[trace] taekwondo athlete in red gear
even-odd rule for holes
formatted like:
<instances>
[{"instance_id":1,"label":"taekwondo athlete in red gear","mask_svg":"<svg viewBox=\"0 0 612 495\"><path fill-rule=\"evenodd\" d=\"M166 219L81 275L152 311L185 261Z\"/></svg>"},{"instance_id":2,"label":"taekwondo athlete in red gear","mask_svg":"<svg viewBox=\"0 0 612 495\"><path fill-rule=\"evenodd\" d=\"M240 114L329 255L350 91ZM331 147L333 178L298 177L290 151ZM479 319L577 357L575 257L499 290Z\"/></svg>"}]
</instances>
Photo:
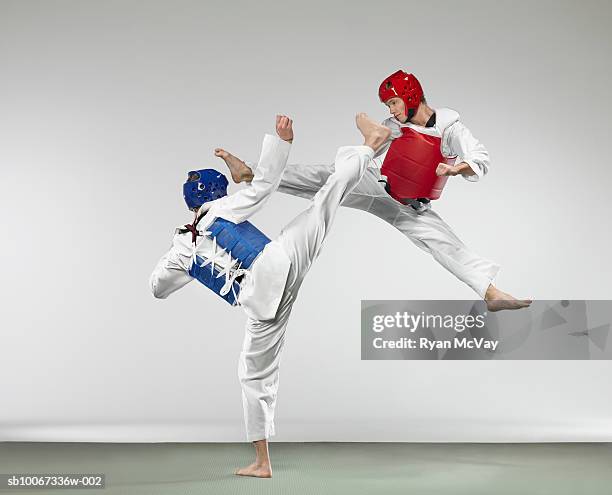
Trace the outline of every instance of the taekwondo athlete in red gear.
<instances>
[{"instance_id":1,"label":"taekwondo athlete in red gear","mask_svg":"<svg viewBox=\"0 0 612 495\"><path fill-rule=\"evenodd\" d=\"M416 127L400 126L400 134L391 143L385 153L381 171L386 180L386 190L394 198L404 204L408 204L420 211L430 200L439 198L449 176L436 174L439 164L454 165L455 157L446 157L442 154L440 137L422 132ZM399 104L394 98L402 101L411 118L413 118L421 102L425 101L420 83L413 75L398 71L380 84L379 95L382 103L389 101ZM447 111L449 120L440 127L444 130L451 124L458 120L458 115L452 111ZM433 127L434 121L426 123L426 127ZM387 126L391 127L393 123L389 122Z\"/></svg>"},{"instance_id":2,"label":"taekwondo athlete in red gear","mask_svg":"<svg viewBox=\"0 0 612 495\"><path fill-rule=\"evenodd\" d=\"M437 262L476 292L480 298L485 300L490 311L524 308L530 305L531 300L519 300L495 287L493 281L499 270L499 265L476 254L463 243L450 227L431 207L431 201L440 198L448 176L461 175L468 181L479 181L489 170L489 157L485 148L461 121L457 112L447 108L432 109L427 104L420 84L415 76L400 70L384 79L379 89L379 97L389 108L392 115L381 124L391 129L391 137L368 163L368 169L350 195L343 201L342 205L370 212L396 228L418 247L432 255ZM288 164L283 174L278 191L309 199L317 192L334 169L334 164L307 165ZM227 162L235 182L250 181L256 165L230 156Z\"/></svg>"},{"instance_id":3,"label":"taekwondo athlete in red gear","mask_svg":"<svg viewBox=\"0 0 612 495\"><path fill-rule=\"evenodd\" d=\"M234 306L242 306L248 317L238 367L247 437L255 445L256 459L252 464L236 471L237 475L267 477L272 475L267 439L275 434L274 418L279 380L279 367L288 319L304 278L320 251L339 206L359 182L376 150L389 139L390 129L372 121L364 114L357 114L356 123L364 138L364 145L339 147L336 155L335 168L312 199L310 206L285 227L276 240L270 240L248 220L266 201L277 188L287 161L293 137L292 121L287 116L277 116L277 136L265 135L259 162L249 186L229 196L226 191L227 179L217 171L208 169L190 172L184 187L184 195L187 205L195 214L194 222L176 228L171 249L160 259L150 278L150 286L155 297L163 299L192 281L197 280L224 301ZM223 149L216 149L214 153L230 164L235 158Z\"/></svg>"}]
</instances>

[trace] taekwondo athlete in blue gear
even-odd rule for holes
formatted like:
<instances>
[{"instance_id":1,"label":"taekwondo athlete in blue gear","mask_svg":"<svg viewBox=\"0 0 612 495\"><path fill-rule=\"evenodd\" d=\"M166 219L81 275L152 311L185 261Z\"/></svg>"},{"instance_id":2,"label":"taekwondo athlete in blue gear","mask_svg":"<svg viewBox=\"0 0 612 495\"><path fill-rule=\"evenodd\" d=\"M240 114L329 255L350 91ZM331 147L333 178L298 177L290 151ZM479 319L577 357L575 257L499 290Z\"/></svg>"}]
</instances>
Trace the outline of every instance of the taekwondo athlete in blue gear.
<instances>
[{"instance_id":1,"label":"taekwondo athlete in blue gear","mask_svg":"<svg viewBox=\"0 0 612 495\"><path fill-rule=\"evenodd\" d=\"M150 278L150 286L155 297L164 299L196 278L222 297L232 294L226 301L242 307L248 316L238 367L247 437L256 447L256 462L235 472L240 475L270 477L271 470L266 439L275 434L274 416L278 389L280 356L284 345L286 325L303 279L318 255L340 204L360 180L376 150L389 138L390 130L372 121L364 114L357 114L357 125L365 139L364 145L340 147L337 152L334 171L310 202L310 206L284 228L277 239L269 240L248 221L278 187L286 165L293 137L292 121L284 116L277 116L277 132L280 138L270 135L265 135L259 161L250 185L234 194L215 198L213 194L224 194L221 177L213 177L219 172L195 171L186 185L185 200L196 216L194 223L176 228L171 249L160 259ZM224 280L221 288L214 280Z\"/></svg>"},{"instance_id":2,"label":"taekwondo athlete in blue gear","mask_svg":"<svg viewBox=\"0 0 612 495\"><path fill-rule=\"evenodd\" d=\"M249 269L256 258L271 240L267 237L252 224L247 221L237 224L221 218L216 218L205 233L213 242L213 256L207 259L201 257L196 254L188 273L193 277L232 305L238 304L238 297L240 286L236 279L244 274L244 270ZM206 169L188 172L188 179L183 188L183 194L187 205L190 209L199 208L206 202L212 201L227 195L227 188L228 182L223 174L213 169ZM214 260L217 253L229 253L236 264L230 274L230 270L225 271L226 279L222 278L223 273L215 265ZM192 232L192 242L195 243L198 235L197 226L202 217L201 216L192 224L187 224L181 233Z\"/></svg>"}]
</instances>

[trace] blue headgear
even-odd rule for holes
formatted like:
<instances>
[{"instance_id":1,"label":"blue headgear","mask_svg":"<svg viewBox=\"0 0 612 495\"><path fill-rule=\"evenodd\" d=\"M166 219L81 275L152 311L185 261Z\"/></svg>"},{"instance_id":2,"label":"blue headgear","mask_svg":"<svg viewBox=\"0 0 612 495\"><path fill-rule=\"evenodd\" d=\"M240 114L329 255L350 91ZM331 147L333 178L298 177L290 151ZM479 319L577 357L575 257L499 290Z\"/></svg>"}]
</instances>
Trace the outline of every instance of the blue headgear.
<instances>
[{"instance_id":1,"label":"blue headgear","mask_svg":"<svg viewBox=\"0 0 612 495\"><path fill-rule=\"evenodd\" d=\"M222 197L227 195L227 191L228 181L223 174L213 169L203 169L189 172L187 181L183 184L183 195L186 203L189 209L198 208L205 203Z\"/></svg>"}]
</instances>

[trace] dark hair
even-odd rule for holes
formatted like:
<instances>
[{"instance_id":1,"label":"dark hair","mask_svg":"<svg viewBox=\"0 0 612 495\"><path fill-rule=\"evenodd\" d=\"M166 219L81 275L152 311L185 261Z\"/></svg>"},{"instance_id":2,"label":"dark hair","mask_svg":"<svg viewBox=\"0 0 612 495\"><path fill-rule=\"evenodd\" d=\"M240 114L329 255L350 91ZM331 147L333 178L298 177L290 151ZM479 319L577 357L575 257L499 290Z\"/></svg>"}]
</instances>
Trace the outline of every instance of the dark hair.
<instances>
[{"instance_id":1,"label":"dark hair","mask_svg":"<svg viewBox=\"0 0 612 495\"><path fill-rule=\"evenodd\" d=\"M426 104L427 102L424 94L421 98L421 103L422 103Z\"/></svg>"}]
</instances>

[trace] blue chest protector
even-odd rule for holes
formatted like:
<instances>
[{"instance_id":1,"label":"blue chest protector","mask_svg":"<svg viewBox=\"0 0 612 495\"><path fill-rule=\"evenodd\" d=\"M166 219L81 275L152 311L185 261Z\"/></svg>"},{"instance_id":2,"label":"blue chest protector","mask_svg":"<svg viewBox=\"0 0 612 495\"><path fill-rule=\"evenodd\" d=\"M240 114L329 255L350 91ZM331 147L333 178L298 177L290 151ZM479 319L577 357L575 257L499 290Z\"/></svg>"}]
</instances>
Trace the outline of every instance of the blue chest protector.
<instances>
[{"instance_id":1,"label":"blue chest protector","mask_svg":"<svg viewBox=\"0 0 612 495\"><path fill-rule=\"evenodd\" d=\"M271 240L248 221L237 224L218 217L208 228L211 238L216 239L216 244L230 254L232 258L237 261L234 266L241 269L249 269L257 257ZM227 283L226 277L213 264L202 266L207 260L197 256L188 273L232 305L236 305L240 287L239 282L235 280L223 290Z\"/></svg>"}]
</instances>

